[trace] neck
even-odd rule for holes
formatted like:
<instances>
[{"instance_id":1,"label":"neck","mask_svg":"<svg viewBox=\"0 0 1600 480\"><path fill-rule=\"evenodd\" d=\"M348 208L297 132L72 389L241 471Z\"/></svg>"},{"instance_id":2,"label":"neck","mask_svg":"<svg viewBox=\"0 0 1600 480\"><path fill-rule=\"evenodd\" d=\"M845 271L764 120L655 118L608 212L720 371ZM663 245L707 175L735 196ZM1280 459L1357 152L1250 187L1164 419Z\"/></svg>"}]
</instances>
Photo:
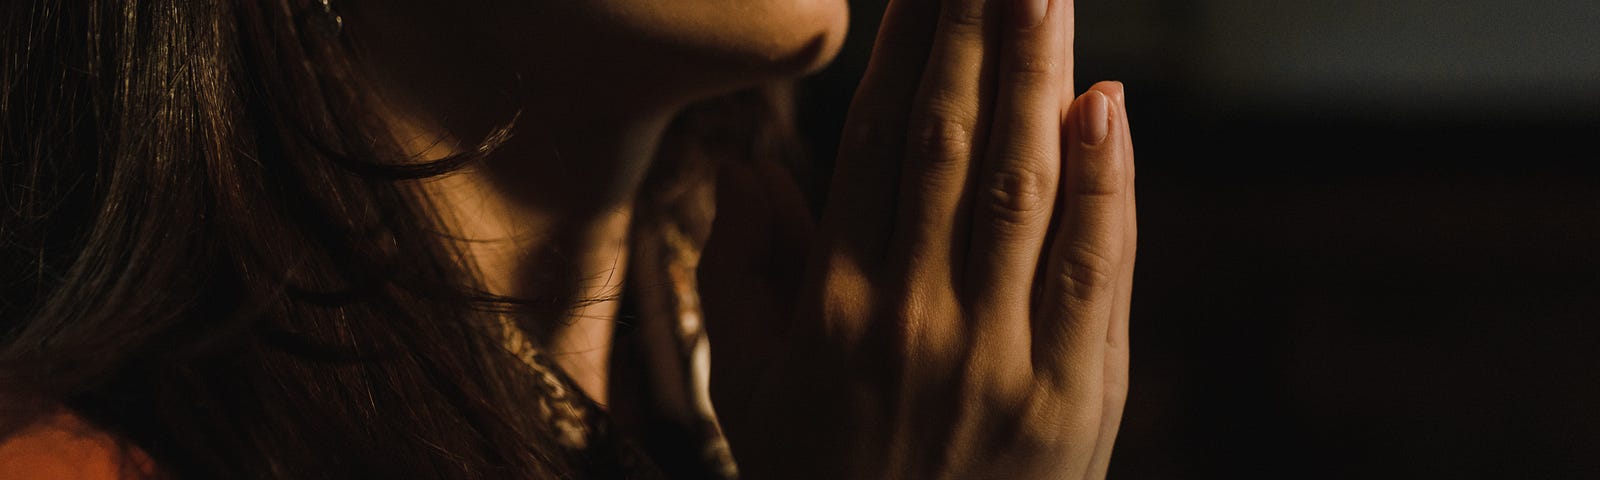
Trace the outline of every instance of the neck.
<instances>
[{"instance_id":1,"label":"neck","mask_svg":"<svg viewBox=\"0 0 1600 480\"><path fill-rule=\"evenodd\" d=\"M525 323L548 329L532 332L534 343L567 372L595 401L606 402L606 378L615 315L627 265L629 227L633 216L633 202L672 115L668 112L622 118L589 118L540 112L521 116L514 137L484 163L426 183L429 198L455 233L484 286L492 293L543 302L563 307L551 312L539 312ZM406 135L415 139L413 149L434 156L460 148L440 149L437 135Z\"/></svg>"},{"instance_id":2,"label":"neck","mask_svg":"<svg viewBox=\"0 0 1600 480\"><path fill-rule=\"evenodd\" d=\"M432 2L350 2L344 6L345 34L354 39L382 39L364 43L363 64L370 69L381 108L398 138L422 159L433 159L474 147L478 139L521 113L511 137L484 162L449 176L424 182L426 194L446 220L484 286L492 293L560 305L576 301L585 306L520 323L550 328L532 333L535 340L596 400L605 401L606 364L617 301L586 302L619 294L626 269L628 237L634 202L669 122L689 103L748 85L751 76L684 64L696 58L643 52L639 38L613 35L615 24L583 24L587 17L550 10L548 15L529 14L534 10L563 8L558 2L513 8L514 26L496 24L475 9L440 8ZM450 35L418 35L426 31L449 31ZM717 73L709 75L668 74L700 71ZM572 48L572 39L581 39L585 48ZM482 28L485 20L504 28Z\"/></svg>"}]
</instances>

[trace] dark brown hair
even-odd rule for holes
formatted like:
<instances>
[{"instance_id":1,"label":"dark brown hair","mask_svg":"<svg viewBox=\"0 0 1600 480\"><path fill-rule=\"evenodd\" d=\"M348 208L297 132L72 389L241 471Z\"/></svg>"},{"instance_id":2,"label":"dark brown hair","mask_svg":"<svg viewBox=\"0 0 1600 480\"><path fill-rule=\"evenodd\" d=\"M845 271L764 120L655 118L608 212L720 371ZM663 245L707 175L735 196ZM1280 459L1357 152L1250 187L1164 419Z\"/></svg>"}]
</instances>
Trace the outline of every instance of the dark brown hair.
<instances>
[{"instance_id":1,"label":"dark brown hair","mask_svg":"<svg viewBox=\"0 0 1600 480\"><path fill-rule=\"evenodd\" d=\"M63 406L147 452L167 475L188 478L547 478L566 472L577 459L559 458L550 447L551 430L529 407L539 394L524 364L505 350L496 312L528 304L478 291L410 180L442 174L478 159L468 155L427 163L412 162L384 131L362 93L362 82L349 48L328 32L316 0L16 0L0 2L0 249L0 438ZM693 115L748 117L732 124L765 124L785 113L782 94L741 93L698 107ZM713 140L732 145L773 145L771 133L749 132ZM512 130L486 134L485 153Z\"/></svg>"}]
</instances>

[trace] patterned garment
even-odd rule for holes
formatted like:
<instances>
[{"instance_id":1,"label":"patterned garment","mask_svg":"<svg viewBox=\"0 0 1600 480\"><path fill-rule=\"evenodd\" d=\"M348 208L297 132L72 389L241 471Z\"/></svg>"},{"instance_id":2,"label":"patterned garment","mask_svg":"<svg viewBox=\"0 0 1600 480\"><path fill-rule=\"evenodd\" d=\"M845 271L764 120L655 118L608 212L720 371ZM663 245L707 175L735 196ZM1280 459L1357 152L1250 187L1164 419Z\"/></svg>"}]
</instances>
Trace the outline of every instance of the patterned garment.
<instances>
[{"instance_id":1,"label":"patterned garment","mask_svg":"<svg viewBox=\"0 0 1600 480\"><path fill-rule=\"evenodd\" d=\"M793 84L780 82L692 105L670 128L635 202L627 278L610 367L610 405L597 406L548 360L534 352L524 357L550 388L548 405L540 405L562 435L561 443L593 460L595 478L654 478L736 480L737 469L713 412L709 392L710 353L695 273L715 215L715 180L718 164L768 165L783 168L798 179L806 158L795 123ZM784 186L799 191L797 183Z\"/></svg>"},{"instance_id":2,"label":"patterned garment","mask_svg":"<svg viewBox=\"0 0 1600 480\"><path fill-rule=\"evenodd\" d=\"M649 480L669 478L643 450L625 436L619 434L604 410L594 402L557 366L537 350L522 335L513 333L514 352L535 372L544 393L536 407L541 417L548 419L558 433L557 444L565 450L564 454L579 471L573 472L576 477L585 479L606 478Z\"/></svg>"},{"instance_id":3,"label":"patterned garment","mask_svg":"<svg viewBox=\"0 0 1600 480\"><path fill-rule=\"evenodd\" d=\"M617 478L640 479L675 478L726 480L737 479L737 470L714 415L709 397L709 347L702 323L695 277L700 243L676 224L653 226L645 237L656 241L635 243L628 291L624 293L612 369L614 388L613 398L629 404L602 406L594 401L519 329L508 322L504 332L509 346L536 374L545 393L536 407L555 429L558 443L579 470L577 478Z\"/></svg>"}]
</instances>

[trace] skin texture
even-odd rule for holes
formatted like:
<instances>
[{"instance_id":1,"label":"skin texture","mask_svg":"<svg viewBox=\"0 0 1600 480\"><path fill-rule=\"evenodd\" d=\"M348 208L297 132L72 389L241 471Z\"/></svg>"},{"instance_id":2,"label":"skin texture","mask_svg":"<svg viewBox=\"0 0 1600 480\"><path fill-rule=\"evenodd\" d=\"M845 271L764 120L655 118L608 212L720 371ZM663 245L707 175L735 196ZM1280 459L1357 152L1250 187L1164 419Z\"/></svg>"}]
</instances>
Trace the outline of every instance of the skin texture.
<instances>
[{"instance_id":1,"label":"skin texture","mask_svg":"<svg viewBox=\"0 0 1600 480\"><path fill-rule=\"evenodd\" d=\"M717 220L702 260L701 286L712 343L712 391L722 425L746 478L1101 478L1108 465L1127 389L1128 322L1136 239L1132 143L1121 84L1102 83L1077 96L1072 81L1073 0L1047 0L1043 18L1022 19L1034 0L893 0L848 119L822 222L812 228L791 180L771 167L720 171ZM632 200L669 119L692 100L814 70L832 56L843 34L844 6L840 0L600 0L583 2L351 0L339 3L348 35L372 51L396 133L421 157L448 155L521 110L516 137L490 163L428 184L429 196L443 209L490 288L511 295L537 294L524 260L553 249L564 252L590 274L581 293L598 294L621 285L626 227ZM49 460L34 471L85 478L115 478L120 457L94 436L79 436L72 419L0 446L0 459ZM588 392L602 401L614 303L588 308L546 345ZM88 472L68 469L75 458L91 459ZM448 36L418 35L430 31L467 32Z\"/></svg>"},{"instance_id":2,"label":"skin texture","mask_svg":"<svg viewBox=\"0 0 1600 480\"><path fill-rule=\"evenodd\" d=\"M432 159L459 152L516 116L514 136L485 164L426 183L431 198L453 226L491 292L534 299L549 292L539 273L553 270L543 261L558 256L579 280L578 298L595 298L618 292L626 275L626 236L634 198L670 120L689 103L762 83L794 77L822 67L842 43L848 16L844 0L697 0L683 3L634 0L551 2L484 0L468 2L350 0L335 2L346 24L344 34L370 55L397 136L421 158ZM616 302L600 302L575 312L542 341L544 349L595 399L606 402L606 374ZM446 30L452 35L418 34Z\"/></svg>"},{"instance_id":3,"label":"skin texture","mask_svg":"<svg viewBox=\"0 0 1600 480\"><path fill-rule=\"evenodd\" d=\"M741 469L749 478L1097 478L1105 475L1126 395L1127 323L1135 240L1132 148L1120 84L1100 84L1079 98L1072 84L1072 0L894 0L881 30L871 66L851 109L824 218L813 232L791 181L769 167L720 172L718 218L702 262L702 291L712 343L712 397ZM591 275L583 293L602 293L621 284L624 231L631 201L667 120L688 102L736 88L808 72L830 58L843 31L843 5L836 2L611 0L592 2L504 2L490 16L408 1L376 13L358 9L349 21L352 36L385 39L377 54L396 104L396 122L425 153L523 110L518 140L483 167L433 183L433 194L468 239L487 283L514 295L538 292L518 277L520 261L546 248L570 252ZM599 304L547 340L562 366L602 402L613 305ZM466 37L413 41L403 34L437 22L465 22Z\"/></svg>"},{"instance_id":4,"label":"skin texture","mask_svg":"<svg viewBox=\"0 0 1600 480\"><path fill-rule=\"evenodd\" d=\"M751 478L1102 478L1107 470L1127 390L1128 321L1136 238L1132 145L1121 84L1101 83L1076 98L1071 83L1072 0L1051 0L1043 8L1027 1L894 0L881 30L871 65L851 108L824 218L811 241L796 241L775 217L801 215L778 177L762 171L742 172L719 183L719 215L700 270L713 349L712 394L741 471Z\"/></svg>"},{"instance_id":5,"label":"skin texture","mask_svg":"<svg viewBox=\"0 0 1600 480\"><path fill-rule=\"evenodd\" d=\"M701 285L712 344L713 400L741 470L750 478L1098 478L1107 473L1128 379L1128 319L1136 239L1133 152L1122 84L1100 83L1078 97L1072 84L1073 0L894 0L850 115L822 223L812 230L792 181L769 165L718 173L718 216L701 265ZM431 197L450 218L490 289L509 294L539 293L529 276L539 251L562 250L590 274L580 293L598 294L622 284L628 208L668 119L694 99L807 72L829 60L843 34L843 3L836 0L601 0L597 2L446 2L351 0L339 3L349 37L371 47L394 130L421 158L450 154L521 110L521 134L490 163L428 184ZM71 417L0 444L0 464L29 477L118 478L129 460ZM614 304L599 304L549 339L563 367L602 402ZM418 35L438 29L463 35Z\"/></svg>"},{"instance_id":6,"label":"skin texture","mask_svg":"<svg viewBox=\"0 0 1600 480\"><path fill-rule=\"evenodd\" d=\"M1122 86L1104 82L1078 97L1072 84L1072 0L894 0L849 117L823 219L813 231L790 179L768 165L719 173L717 222L702 262L702 292L710 331L715 404L739 465L748 478L1104 478L1126 395L1128 306L1136 245L1133 154ZM833 57L846 24L843 0L594 0L587 2L351 0L337 3L350 41L367 46L392 130L420 158L455 154L521 111L518 133L488 163L426 184L491 291L537 297L540 253L559 250L583 273L579 297L610 293L627 273L626 230L634 197L671 117L695 100L809 72ZM111 447L107 438L68 415L0 444L0 477L142 478L148 462ZM615 306L604 301L570 318L545 347L601 403Z\"/></svg>"}]
</instances>

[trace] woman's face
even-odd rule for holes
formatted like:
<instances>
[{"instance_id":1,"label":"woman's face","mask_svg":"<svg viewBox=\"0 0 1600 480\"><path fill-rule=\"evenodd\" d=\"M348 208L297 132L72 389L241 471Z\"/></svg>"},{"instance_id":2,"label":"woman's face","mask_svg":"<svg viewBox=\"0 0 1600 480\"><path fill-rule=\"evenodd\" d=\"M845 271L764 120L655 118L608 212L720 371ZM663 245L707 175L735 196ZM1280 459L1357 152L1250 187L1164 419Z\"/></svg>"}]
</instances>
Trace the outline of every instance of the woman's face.
<instances>
[{"instance_id":1,"label":"woman's face","mask_svg":"<svg viewBox=\"0 0 1600 480\"><path fill-rule=\"evenodd\" d=\"M463 88L505 91L516 87L572 92L578 96L589 90L609 90L617 96L683 96L690 100L768 81L801 75L825 65L834 56L846 33L848 10L843 0L338 0L333 7L345 15L346 33L370 51L391 77L403 78L425 93Z\"/></svg>"}]
</instances>

